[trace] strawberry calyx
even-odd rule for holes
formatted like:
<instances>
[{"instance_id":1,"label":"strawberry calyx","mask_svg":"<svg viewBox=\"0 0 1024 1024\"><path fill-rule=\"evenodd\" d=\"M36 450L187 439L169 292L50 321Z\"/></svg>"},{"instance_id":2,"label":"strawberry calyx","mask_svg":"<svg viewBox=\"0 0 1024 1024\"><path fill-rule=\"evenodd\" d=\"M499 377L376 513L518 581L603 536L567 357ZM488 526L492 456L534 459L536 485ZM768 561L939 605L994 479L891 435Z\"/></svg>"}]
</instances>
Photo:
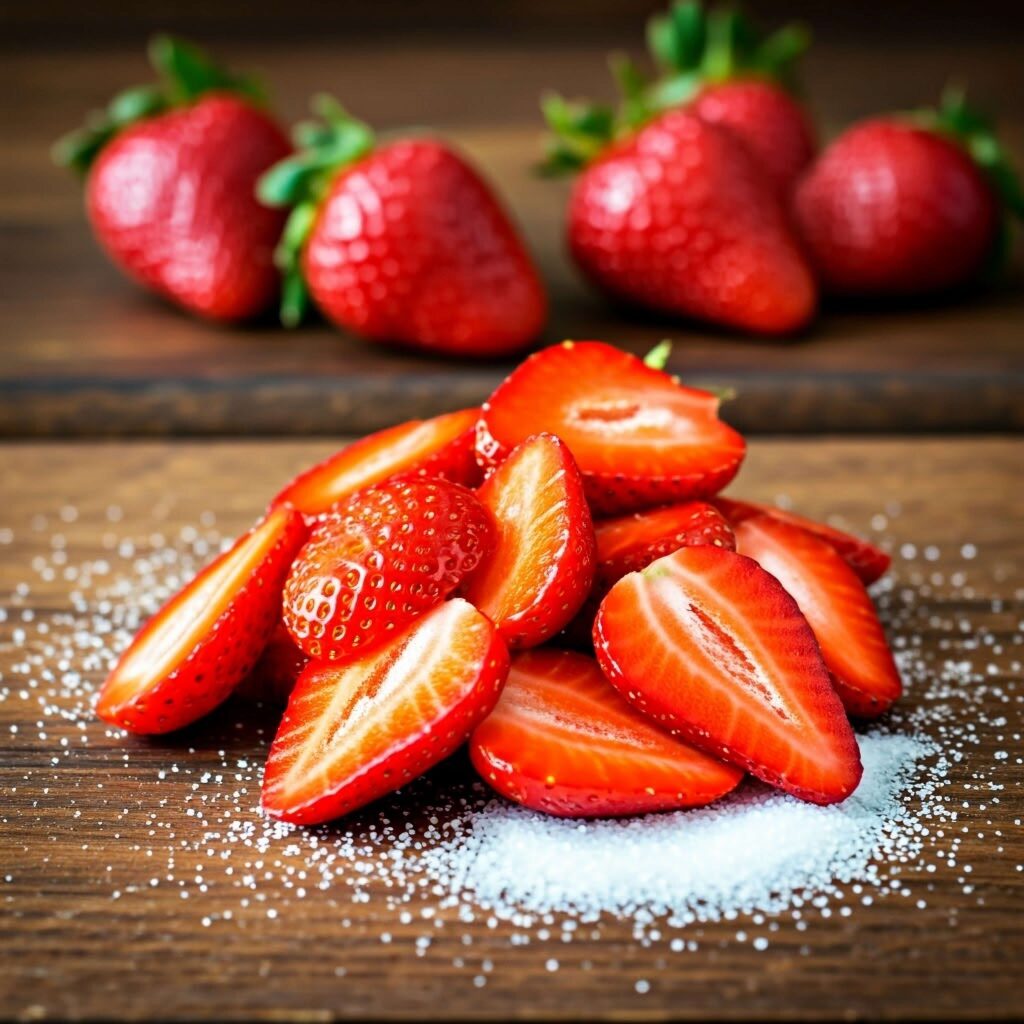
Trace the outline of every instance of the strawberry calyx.
<instances>
[{"instance_id":1,"label":"strawberry calyx","mask_svg":"<svg viewBox=\"0 0 1024 1024\"><path fill-rule=\"evenodd\" d=\"M992 119L967 103L965 88L949 85L942 93L938 107L919 110L910 115L911 119L921 127L948 138L963 148L986 177L1002 211L989 265L990 271L996 271L1004 265L1009 251L1010 219L1024 220L1024 193L1019 176L997 134Z\"/></svg>"},{"instance_id":2,"label":"strawberry calyx","mask_svg":"<svg viewBox=\"0 0 1024 1024\"><path fill-rule=\"evenodd\" d=\"M339 170L364 156L373 149L375 138L373 131L368 125L354 118L332 96L321 94L314 98L311 105L318 119L299 123L292 133L298 152L270 168L257 182L257 197L266 205L274 207L290 207L291 211L274 258L283 278L280 318L287 328L300 324L309 306L308 290L301 271L301 254L313 225L320 204Z\"/></svg>"},{"instance_id":3,"label":"strawberry calyx","mask_svg":"<svg viewBox=\"0 0 1024 1024\"><path fill-rule=\"evenodd\" d=\"M676 0L666 13L652 17L647 24L648 49L659 74L649 79L631 59L619 53L609 61L621 95L618 108L578 101L570 102L551 94L542 100L542 112L552 132L542 170L551 174L578 170L599 155L611 142L634 131L660 113L688 102L705 86L742 78L766 79L792 91L796 89L796 65L810 43L810 33L804 25L793 22L766 36L740 12L726 5L707 10L699 0Z\"/></svg>"},{"instance_id":4,"label":"strawberry calyx","mask_svg":"<svg viewBox=\"0 0 1024 1024\"><path fill-rule=\"evenodd\" d=\"M53 146L52 156L55 163L84 175L105 145L126 127L174 108L188 106L209 92L233 92L260 106L266 103L266 94L256 78L234 74L213 61L202 49L180 38L168 35L157 35L151 39L148 49L149 61L160 78L158 82L129 88L115 95L105 108L91 111L83 126L61 137Z\"/></svg>"}]
</instances>

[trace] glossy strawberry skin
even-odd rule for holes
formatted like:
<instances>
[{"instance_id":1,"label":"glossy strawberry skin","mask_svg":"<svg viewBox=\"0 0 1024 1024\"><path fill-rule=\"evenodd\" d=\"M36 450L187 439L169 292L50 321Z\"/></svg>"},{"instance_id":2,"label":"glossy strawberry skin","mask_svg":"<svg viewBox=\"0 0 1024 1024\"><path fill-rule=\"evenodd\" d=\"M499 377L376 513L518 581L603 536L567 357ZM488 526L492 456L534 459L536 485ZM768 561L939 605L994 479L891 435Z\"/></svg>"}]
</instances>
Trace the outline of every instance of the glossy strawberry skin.
<instances>
[{"instance_id":1,"label":"glossy strawberry skin","mask_svg":"<svg viewBox=\"0 0 1024 1024\"><path fill-rule=\"evenodd\" d=\"M786 90L767 80L741 78L703 87L691 103L691 109L706 121L729 128L748 149L763 173L772 184L779 199L786 203L800 175L813 159L815 151L815 133L809 117L800 103Z\"/></svg>"},{"instance_id":2,"label":"glossy strawberry skin","mask_svg":"<svg viewBox=\"0 0 1024 1024\"><path fill-rule=\"evenodd\" d=\"M854 571L830 545L809 532L768 515L756 515L741 522L736 529L738 551L754 559L780 582L797 603L813 630L835 688L850 716L873 719L885 713L901 695L901 680L882 627L865 587Z\"/></svg>"},{"instance_id":3,"label":"glossy strawberry skin","mask_svg":"<svg viewBox=\"0 0 1024 1024\"><path fill-rule=\"evenodd\" d=\"M820 804L836 803L848 797L859 783L862 771L857 743L807 621L782 584L748 557L706 545L684 548L621 580L604 598L594 624L594 649L604 674L628 701L664 728L804 800Z\"/></svg>"},{"instance_id":4,"label":"glossy strawberry skin","mask_svg":"<svg viewBox=\"0 0 1024 1024\"><path fill-rule=\"evenodd\" d=\"M105 682L98 699L97 714L106 721L136 733L155 734L177 730L201 718L228 697L255 665L279 620L282 587L292 561L308 533L301 515L289 508L274 511L199 574L151 618L126 649ZM211 604L211 586L218 577L222 583L213 589L221 591L217 604ZM230 590L224 594L224 571L234 578ZM242 560L233 572L227 569L236 555Z\"/></svg>"},{"instance_id":5,"label":"glossy strawberry skin","mask_svg":"<svg viewBox=\"0 0 1024 1024\"><path fill-rule=\"evenodd\" d=\"M299 824L315 824L349 813L418 777L464 743L475 726L492 710L508 675L509 653L491 621L459 598L436 607L385 644L344 666L314 661L309 664L295 686L268 757L262 791L262 808L270 816Z\"/></svg>"},{"instance_id":6,"label":"glossy strawberry skin","mask_svg":"<svg viewBox=\"0 0 1024 1024\"><path fill-rule=\"evenodd\" d=\"M469 489L441 480L395 480L359 491L319 521L296 558L284 586L283 621L296 644L311 658L344 663L401 633L416 617L443 601L480 563L494 543L494 527L488 513Z\"/></svg>"},{"instance_id":7,"label":"glossy strawberry skin","mask_svg":"<svg viewBox=\"0 0 1024 1024\"><path fill-rule=\"evenodd\" d=\"M964 284L978 274L994 244L999 218L997 202L980 169L956 142L910 123L892 119L875 119L853 126L826 148L800 182L795 197L795 217L810 258L826 290L835 294L895 296L937 292Z\"/></svg>"},{"instance_id":8,"label":"glossy strawberry skin","mask_svg":"<svg viewBox=\"0 0 1024 1024\"><path fill-rule=\"evenodd\" d=\"M719 496L713 499L713 503L734 528L747 519L759 515L767 515L792 526L798 527L830 545L854 571L865 585L869 585L884 575L891 563L891 556L881 549L860 538L823 523L812 520L791 511L767 505Z\"/></svg>"},{"instance_id":9,"label":"glossy strawberry skin","mask_svg":"<svg viewBox=\"0 0 1024 1024\"><path fill-rule=\"evenodd\" d=\"M541 331L546 315L546 297L538 275L509 218L478 174L448 147L434 140L416 139L384 145L338 174L320 209L303 254L303 270L313 301L329 320L362 336L455 355L498 356L522 349Z\"/></svg>"},{"instance_id":10,"label":"glossy strawberry skin","mask_svg":"<svg viewBox=\"0 0 1024 1024\"><path fill-rule=\"evenodd\" d=\"M479 499L489 510L496 529L495 544L474 574L468 577L461 592L495 623L510 648L534 647L558 633L579 610L593 585L595 558L594 530L581 476L567 445L553 435L539 434L518 445L478 490Z\"/></svg>"},{"instance_id":11,"label":"glossy strawberry skin","mask_svg":"<svg viewBox=\"0 0 1024 1024\"><path fill-rule=\"evenodd\" d=\"M191 312L216 321L242 321L266 311L277 299L280 279L272 259L286 216L259 204L254 193L256 180L266 169L289 154L291 146L281 129L269 116L233 94L212 93L184 108L173 110L128 127L103 148L89 174L86 195L87 210L95 235L115 263L131 278Z\"/></svg>"},{"instance_id":12,"label":"glossy strawberry skin","mask_svg":"<svg viewBox=\"0 0 1024 1024\"><path fill-rule=\"evenodd\" d=\"M568 445L584 478L587 499L595 515L607 516L717 493L733 479L745 455L745 440L718 417L719 401L713 394L682 386L674 377L645 365L641 359L599 341L567 341L532 354L507 377L484 404L477 428L477 458L486 468L499 464L513 447L535 433L552 432Z\"/></svg>"},{"instance_id":13,"label":"glossy strawberry skin","mask_svg":"<svg viewBox=\"0 0 1024 1024\"><path fill-rule=\"evenodd\" d=\"M522 653L513 659L508 680L496 707L470 736L470 757L478 773L502 795L527 807L559 817L602 817L641 814L709 803L736 787L743 771L704 754L663 732L630 706L605 679L593 657L546 648Z\"/></svg>"},{"instance_id":14,"label":"glossy strawberry skin","mask_svg":"<svg viewBox=\"0 0 1024 1024\"><path fill-rule=\"evenodd\" d=\"M670 110L597 158L576 179L569 205L568 232L571 253L583 272L612 295L658 311L759 333L776 334L798 331L812 319L816 303L816 287L775 194L743 144L729 130L708 122L684 107Z\"/></svg>"},{"instance_id":15,"label":"glossy strawberry skin","mask_svg":"<svg viewBox=\"0 0 1024 1024\"><path fill-rule=\"evenodd\" d=\"M475 427L479 414L479 409L469 409L441 415L425 421L412 420L374 433L358 440L297 476L284 487L273 500L272 507L287 503L307 515L321 515L358 490L395 478L441 478L473 488L482 481L482 472L475 459Z\"/></svg>"}]
</instances>

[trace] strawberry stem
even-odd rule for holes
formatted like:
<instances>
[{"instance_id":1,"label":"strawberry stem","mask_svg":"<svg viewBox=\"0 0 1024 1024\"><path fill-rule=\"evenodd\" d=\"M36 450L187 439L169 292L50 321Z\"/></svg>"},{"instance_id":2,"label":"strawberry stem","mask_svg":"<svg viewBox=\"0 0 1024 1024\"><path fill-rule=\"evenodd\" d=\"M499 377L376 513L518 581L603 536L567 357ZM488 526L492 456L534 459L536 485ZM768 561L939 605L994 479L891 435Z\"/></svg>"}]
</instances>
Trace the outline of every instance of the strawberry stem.
<instances>
[{"instance_id":1,"label":"strawberry stem","mask_svg":"<svg viewBox=\"0 0 1024 1024\"><path fill-rule=\"evenodd\" d=\"M130 88L117 94L104 109L91 111L82 127L63 136L52 146L51 155L56 164L70 168L80 174L85 174L102 148L124 128L175 107L190 105L208 91L228 91L241 95L260 106L266 102L264 90L254 78L233 75L215 63L199 48L179 38L159 34L151 40L148 51L151 64L160 77L160 82Z\"/></svg>"},{"instance_id":2,"label":"strawberry stem","mask_svg":"<svg viewBox=\"0 0 1024 1024\"><path fill-rule=\"evenodd\" d=\"M331 96L321 94L313 98L312 107L319 119L299 123L292 133L299 151L270 168L257 182L257 197L267 206L292 208L281 240L275 253L275 261L283 275L282 299L280 317L286 328L301 324L309 305L308 290L302 274L301 257L321 203L339 171L370 152L375 142L372 128L354 118Z\"/></svg>"}]
</instances>

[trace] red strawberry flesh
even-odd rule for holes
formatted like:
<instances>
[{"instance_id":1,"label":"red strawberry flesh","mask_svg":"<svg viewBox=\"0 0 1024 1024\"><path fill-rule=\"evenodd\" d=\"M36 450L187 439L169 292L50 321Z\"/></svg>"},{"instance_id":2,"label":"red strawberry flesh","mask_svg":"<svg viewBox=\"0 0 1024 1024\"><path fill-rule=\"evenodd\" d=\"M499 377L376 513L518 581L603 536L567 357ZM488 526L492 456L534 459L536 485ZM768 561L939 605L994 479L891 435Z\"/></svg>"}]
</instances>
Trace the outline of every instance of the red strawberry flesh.
<instances>
[{"instance_id":1,"label":"red strawberry flesh","mask_svg":"<svg viewBox=\"0 0 1024 1024\"><path fill-rule=\"evenodd\" d=\"M274 498L273 505L289 504L308 515L318 515L328 511L337 503L359 490L393 477L417 476L442 478L471 487L479 483L479 470L474 457L474 429L479 413L479 409L465 409L423 421L413 420L372 434L357 441L296 477Z\"/></svg>"},{"instance_id":2,"label":"red strawberry flesh","mask_svg":"<svg viewBox=\"0 0 1024 1024\"><path fill-rule=\"evenodd\" d=\"M355 810L414 779L456 750L493 707L508 673L508 651L491 623L464 600L453 599L427 613L391 642L345 666L312 661L298 681L269 754L263 783L262 806L270 816L305 825L323 822Z\"/></svg>"},{"instance_id":3,"label":"red strawberry flesh","mask_svg":"<svg viewBox=\"0 0 1024 1024\"><path fill-rule=\"evenodd\" d=\"M477 436L478 457L486 464L495 465L515 446L533 434L546 431L557 435L569 446L584 478L588 500L596 513L608 515L717 493L735 476L746 450L742 437L718 418L719 399L710 393L681 386L669 375L645 365L640 359L601 342L565 342L531 355L503 382L484 405Z\"/></svg>"},{"instance_id":4,"label":"red strawberry flesh","mask_svg":"<svg viewBox=\"0 0 1024 1024\"><path fill-rule=\"evenodd\" d=\"M592 658L571 652L543 649L521 653L513 659L508 681L493 712L478 726L470 740L470 754L477 771L497 792L525 806L554 815L587 817L637 814L707 804L735 788L743 771L718 760L663 732L632 707L609 684Z\"/></svg>"},{"instance_id":5,"label":"red strawberry flesh","mask_svg":"<svg viewBox=\"0 0 1024 1024\"><path fill-rule=\"evenodd\" d=\"M495 622L510 647L536 646L560 631L578 611L594 581L594 532L580 474L567 447L559 439L543 433L524 442L492 474L478 492L481 501L490 510L497 529L495 549L463 587L464 595Z\"/></svg>"},{"instance_id":6,"label":"red strawberry flesh","mask_svg":"<svg viewBox=\"0 0 1024 1024\"><path fill-rule=\"evenodd\" d=\"M305 538L306 528L300 514L285 508L274 511L193 579L158 612L136 636L104 683L97 705L97 714L108 722L137 733L165 733L188 725L218 706L245 677L260 656L279 616L281 589L293 558Z\"/></svg>"},{"instance_id":7,"label":"red strawberry flesh","mask_svg":"<svg viewBox=\"0 0 1024 1024\"><path fill-rule=\"evenodd\" d=\"M873 605L860 579L832 547L806 531L764 514L744 520L735 528L739 552L753 559L774 576L794 599L813 630L836 689L849 714L861 717L875 717L885 712L901 695L900 677Z\"/></svg>"},{"instance_id":8,"label":"red strawberry flesh","mask_svg":"<svg viewBox=\"0 0 1024 1024\"><path fill-rule=\"evenodd\" d=\"M631 703L661 726L802 799L821 804L840 802L853 792L861 777L859 749L811 630L797 606L778 581L749 558L710 545L682 549L619 581L604 599L594 625L595 652L607 677Z\"/></svg>"},{"instance_id":9,"label":"red strawberry flesh","mask_svg":"<svg viewBox=\"0 0 1024 1024\"><path fill-rule=\"evenodd\" d=\"M887 571L891 563L891 556L863 539L790 511L772 506L718 496L713 502L734 528L745 519L762 514L802 529L829 544L850 566L857 574L865 585L873 583Z\"/></svg>"}]
</instances>

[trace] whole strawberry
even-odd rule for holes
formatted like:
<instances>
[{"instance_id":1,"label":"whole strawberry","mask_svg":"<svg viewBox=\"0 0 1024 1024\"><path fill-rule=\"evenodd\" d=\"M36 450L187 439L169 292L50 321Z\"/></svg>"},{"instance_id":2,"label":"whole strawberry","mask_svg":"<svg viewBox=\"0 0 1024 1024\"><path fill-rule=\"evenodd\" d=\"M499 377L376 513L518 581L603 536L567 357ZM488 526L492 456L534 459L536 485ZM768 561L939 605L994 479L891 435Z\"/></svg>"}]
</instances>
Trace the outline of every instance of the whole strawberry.
<instances>
[{"instance_id":1,"label":"whole strawberry","mask_svg":"<svg viewBox=\"0 0 1024 1024\"><path fill-rule=\"evenodd\" d=\"M483 179L459 156L440 141L417 137L375 147L371 129L349 117L330 97L319 97L314 105L324 122L298 125L295 139L303 151L272 169L260 183L260 197L270 205L294 207L278 257L286 275L282 320L292 326L303 316L307 294L327 319L366 338L459 355L494 356L522 349L541 331L546 315L546 299L540 279L512 223Z\"/></svg>"},{"instance_id":2,"label":"whole strawberry","mask_svg":"<svg viewBox=\"0 0 1024 1024\"><path fill-rule=\"evenodd\" d=\"M937 112L869 119L848 129L824 151L797 187L794 215L824 289L836 294L905 296L941 291L963 285L980 276L998 252L1005 212L1024 217L1024 198L989 123L968 108L959 94L948 94Z\"/></svg>"},{"instance_id":3,"label":"whole strawberry","mask_svg":"<svg viewBox=\"0 0 1024 1024\"><path fill-rule=\"evenodd\" d=\"M787 200L801 172L812 160L815 150L815 130L809 115L795 94L795 64L809 44L809 33L799 24L788 25L765 37L739 13L726 7L707 11L695 0L675 3L665 15L652 18L648 25L648 44L661 76L649 85L627 65L622 65L621 78L627 94L627 109L633 118L647 118L651 113L686 103L705 120L727 127L742 140L780 197Z\"/></svg>"},{"instance_id":4,"label":"whole strawberry","mask_svg":"<svg viewBox=\"0 0 1024 1024\"><path fill-rule=\"evenodd\" d=\"M573 188L568 211L568 242L576 263L596 284L614 296L659 311L759 333L783 334L806 326L816 307L815 284L772 187L746 148L729 129L710 123L686 107L669 110L637 130L628 133L586 162ZM578 120L570 107L548 104L555 123Z\"/></svg>"},{"instance_id":5,"label":"whole strawberry","mask_svg":"<svg viewBox=\"0 0 1024 1024\"><path fill-rule=\"evenodd\" d=\"M150 48L150 59L163 79L160 84L132 89L117 96L104 112L95 112L84 129L60 140L55 148L55 160L86 174L86 209L96 237L112 259L129 277L193 313L216 320L239 321L260 314L275 302L280 279L272 255L284 225L283 214L260 205L253 193L258 176L290 152L290 143L275 120L263 108L254 83L225 73L191 45L168 37L157 37Z\"/></svg>"},{"instance_id":6,"label":"whole strawberry","mask_svg":"<svg viewBox=\"0 0 1024 1024\"><path fill-rule=\"evenodd\" d=\"M293 640L308 657L343 663L397 636L418 617L444 600L479 564L494 543L494 527L490 515L470 489L442 480L393 480L364 489L340 503L319 522L294 561L284 587L282 619Z\"/></svg>"}]
</instances>

